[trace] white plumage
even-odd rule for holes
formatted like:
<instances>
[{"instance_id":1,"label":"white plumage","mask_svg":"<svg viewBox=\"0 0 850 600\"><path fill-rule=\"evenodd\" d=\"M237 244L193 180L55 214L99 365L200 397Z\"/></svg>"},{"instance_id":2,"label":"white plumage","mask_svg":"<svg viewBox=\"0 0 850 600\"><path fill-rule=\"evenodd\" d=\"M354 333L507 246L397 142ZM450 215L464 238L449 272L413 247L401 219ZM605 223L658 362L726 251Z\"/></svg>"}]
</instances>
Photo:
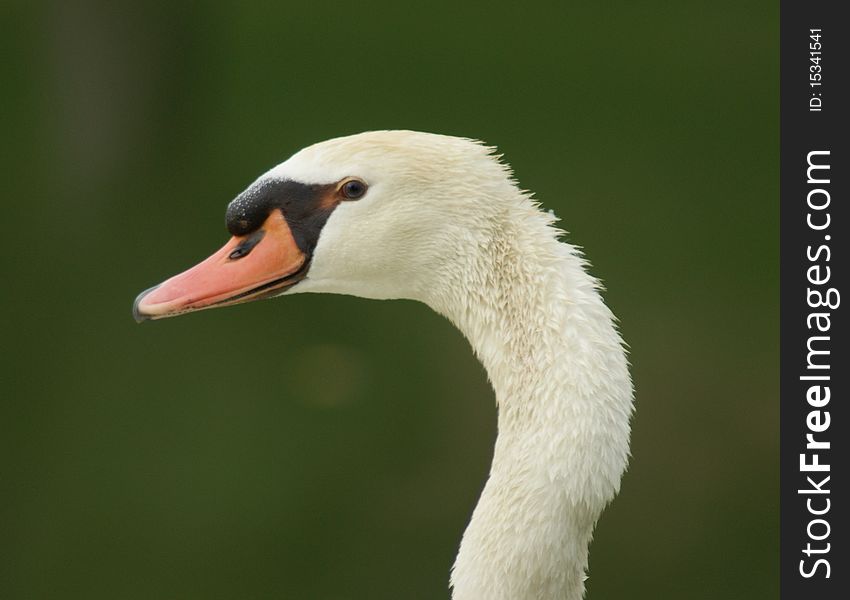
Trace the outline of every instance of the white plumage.
<instances>
[{"instance_id":1,"label":"white plumage","mask_svg":"<svg viewBox=\"0 0 850 600\"><path fill-rule=\"evenodd\" d=\"M498 404L498 436L489 478L463 539L451 576L454 600L579 600L583 595L588 546L597 517L617 491L627 460L633 393L624 349L611 313L600 298L598 282L585 271L585 262L577 249L558 239L560 232L553 227L554 216L543 212L515 183L508 168L494 156L492 149L470 140L408 131L381 131L335 139L309 147L263 176L322 183L355 174L370 182L369 194L362 201L338 206L322 232L308 278L289 292L333 292L373 298L408 298L422 301L451 320L467 337L490 377Z\"/></svg>"},{"instance_id":2,"label":"white plumage","mask_svg":"<svg viewBox=\"0 0 850 600\"><path fill-rule=\"evenodd\" d=\"M601 299L599 282L588 274L580 251L559 239L554 215L543 211L514 183L510 171L487 146L467 139L407 131L378 131L326 141L304 149L259 178L228 210L232 241L203 263L140 295L133 309L138 320L157 318L279 294L329 292L379 299L404 298L419 300L452 321L468 339L488 373L498 404L498 433L490 475L464 535L451 575L454 600L580 600L583 595L589 543L597 517L616 493L627 462L633 393L625 352L612 315ZM352 177L359 181L349 194L344 186Z\"/></svg>"}]
</instances>

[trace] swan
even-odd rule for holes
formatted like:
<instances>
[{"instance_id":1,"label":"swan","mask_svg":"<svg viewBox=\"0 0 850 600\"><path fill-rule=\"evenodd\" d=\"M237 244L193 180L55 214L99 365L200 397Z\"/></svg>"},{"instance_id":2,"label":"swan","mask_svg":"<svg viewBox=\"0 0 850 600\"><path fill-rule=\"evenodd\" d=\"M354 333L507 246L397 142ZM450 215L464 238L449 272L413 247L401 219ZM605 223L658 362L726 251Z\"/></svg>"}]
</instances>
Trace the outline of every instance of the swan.
<instances>
[{"instance_id":1,"label":"swan","mask_svg":"<svg viewBox=\"0 0 850 600\"><path fill-rule=\"evenodd\" d=\"M261 176L227 206L226 225L232 237L219 251L195 266L138 295L133 307L135 319L142 321L287 294L313 292L349 294L372 299L415 299L446 317L465 335L489 376L498 404L498 432L489 475L462 539L449 579L453 600L580 600L584 595L589 543L599 514L617 492L628 459L633 390L625 348L612 314L600 296L600 283L586 271L587 264L577 248L561 240L554 215L542 211L531 195L517 186L510 169L492 147L470 139L410 131L374 131L325 141L305 148Z\"/></svg>"}]
</instances>

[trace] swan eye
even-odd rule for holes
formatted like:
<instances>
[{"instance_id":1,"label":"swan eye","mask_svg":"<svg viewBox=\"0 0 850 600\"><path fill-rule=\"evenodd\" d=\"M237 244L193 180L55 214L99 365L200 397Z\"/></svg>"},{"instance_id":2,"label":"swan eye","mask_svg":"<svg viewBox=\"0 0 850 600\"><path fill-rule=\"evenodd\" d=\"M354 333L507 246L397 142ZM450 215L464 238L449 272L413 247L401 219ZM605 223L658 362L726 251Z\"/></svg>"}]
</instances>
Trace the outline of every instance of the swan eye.
<instances>
[{"instance_id":1,"label":"swan eye","mask_svg":"<svg viewBox=\"0 0 850 600\"><path fill-rule=\"evenodd\" d=\"M356 179L352 179L343 184L341 188L342 195L347 199L352 200L361 198L365 193L367 189L367 185L363 182Z\"/></svg>"}]
</instances>

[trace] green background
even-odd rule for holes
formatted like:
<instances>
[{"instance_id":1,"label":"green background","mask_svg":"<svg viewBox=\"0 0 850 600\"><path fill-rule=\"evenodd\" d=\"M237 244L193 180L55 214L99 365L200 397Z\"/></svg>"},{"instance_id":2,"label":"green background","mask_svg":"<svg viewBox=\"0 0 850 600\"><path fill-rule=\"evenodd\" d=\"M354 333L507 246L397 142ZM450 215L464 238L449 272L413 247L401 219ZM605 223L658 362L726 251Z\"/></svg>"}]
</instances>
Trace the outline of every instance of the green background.
<instances>
[{"instance_id":1,"label":"green background","mask_svg":"<svg viewBox=\"0 0 850 600\"><path fill-rule=\"evenodd\" d=\"M592 547L588 598L776 598L778 591L778 389L778 5L774 2L459 3L350 2L137 3L57 2L0 4L3 193L2 396L0 403L0 597L7 599L289 598L346 599L447 598L448 573L463 529L486 476L495 432L494 397L464 338L446 322L418 303L303 295L137 326L129 314L136 293L207 255L225 241L224 208L257 175L311 142L369 129L408 128L479 138L499 146L523 185L560 216L571 240L585 248L631 348L637 402L631 464L619 496L602 517Z\"/></svg>"}]
</instances>

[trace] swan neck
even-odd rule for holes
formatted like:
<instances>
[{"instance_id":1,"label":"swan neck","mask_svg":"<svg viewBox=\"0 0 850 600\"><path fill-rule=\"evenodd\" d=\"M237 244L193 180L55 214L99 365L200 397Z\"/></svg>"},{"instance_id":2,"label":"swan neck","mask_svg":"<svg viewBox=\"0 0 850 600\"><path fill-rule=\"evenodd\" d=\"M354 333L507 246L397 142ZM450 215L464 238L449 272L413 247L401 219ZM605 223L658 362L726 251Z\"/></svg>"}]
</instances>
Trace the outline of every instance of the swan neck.
<instances>
[{"instance_id":1,"label":"swan neck","mask_svg":"<svg viewBox=\"0 0 850 600\"><path fill-rule=\"evenodd\" d=\"M625 354L611 314L598 294L598 283L585 272L583 260L575 249L555 239L553 231L542 217L524 232L505 226L504 235L492 240L487 251L470 265L470 276L481 285L468 286L448 315L466 335L489 374L498 402L498 434L489 477L462 541L452 576L453 600L550 600L579 600L583 597L588 546L596 519L617 490L627 460L632 391Z\"/></svg>"}]
</instances>

